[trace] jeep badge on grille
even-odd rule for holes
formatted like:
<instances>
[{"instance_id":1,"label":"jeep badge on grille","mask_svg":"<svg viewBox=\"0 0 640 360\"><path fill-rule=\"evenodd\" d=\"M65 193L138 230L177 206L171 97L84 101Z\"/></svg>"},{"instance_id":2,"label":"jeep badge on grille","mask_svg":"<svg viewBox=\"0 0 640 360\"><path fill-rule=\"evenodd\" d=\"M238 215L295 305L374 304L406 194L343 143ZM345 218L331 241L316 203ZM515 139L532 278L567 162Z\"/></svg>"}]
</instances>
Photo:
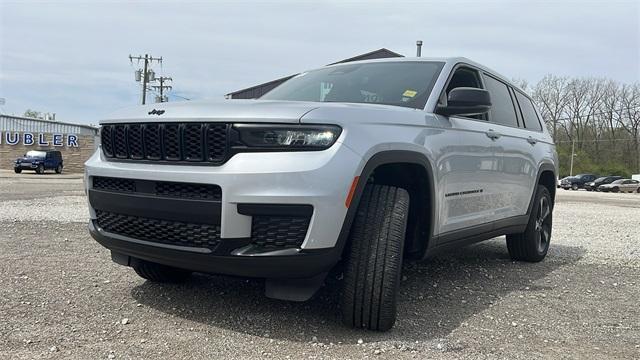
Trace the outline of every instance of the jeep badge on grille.
<instances>
[{"instance_id":1,"label":"jeep badge on grille","mask_svg":"<svg viewBox=\"0 0 640 360\"><path fill-rule=\"evenodd\" d=\"M147 113L150 115L156 115L160 116L160 115L164 114L165 110L160 110L154 109L151 111Z\"/></svg>"}]
</instances>

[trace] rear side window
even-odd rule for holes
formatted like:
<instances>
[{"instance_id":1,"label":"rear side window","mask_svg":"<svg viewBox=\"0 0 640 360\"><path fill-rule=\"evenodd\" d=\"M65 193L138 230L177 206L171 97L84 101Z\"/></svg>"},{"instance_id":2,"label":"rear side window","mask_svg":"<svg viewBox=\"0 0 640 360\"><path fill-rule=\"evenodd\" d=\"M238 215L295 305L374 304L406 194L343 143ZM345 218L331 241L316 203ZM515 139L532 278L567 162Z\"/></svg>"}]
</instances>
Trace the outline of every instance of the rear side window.
<instances>
[{"instance_id":1,"label":"rear side window","mask_svg":"<svg viewBox=\"0 0 640 360\"><path fill-rule=\"evenodd\" d=\"M534 107L530 99L523 95L517 91L515 91L516 97L521 109L524 120L524 127L532 130L541 131L542 127Z\"/></svg>"},{"instance_id":2,"label":"rear side window","mask_svg":"<svg viewBox=\"0 0 640 360\"><path fill-rule=\"evenodd\" d=\"M504 83L490 76L485 75L483 76L486 88L490 93L492 105L489 114L489 121L499 124L508 126L517 127L517 119L514 107L508 86Z\"/></svg>"}]
</instances>

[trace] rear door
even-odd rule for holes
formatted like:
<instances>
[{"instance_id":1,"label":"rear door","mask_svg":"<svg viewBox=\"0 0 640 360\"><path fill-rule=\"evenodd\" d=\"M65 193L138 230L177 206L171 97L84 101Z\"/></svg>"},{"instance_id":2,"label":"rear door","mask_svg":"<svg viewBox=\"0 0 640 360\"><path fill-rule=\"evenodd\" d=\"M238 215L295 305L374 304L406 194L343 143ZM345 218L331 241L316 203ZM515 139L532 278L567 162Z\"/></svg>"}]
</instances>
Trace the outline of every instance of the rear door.
<instances>
[{"instance_id":1,"label":"rear door","mask_svg":"<svg viewBox=\"0 0 640 360\"><path fill-rule=\"evenodd\" d=\"M45 158L45 160L44 165L46 169L49 169L54 168L54 165L53 165L55 161L53 152L47 152Z\"/></svg>"},{"instance_id":2,"label":"rear door","mask_svg":"<svg viewBox=\"0 0 640 360\"><path fill-rule=\"evenodd\" d=\"M624 191L635 191L638 185L638 181L636 180L625 180L623 184L622 184L620 188Z\"/></svg>"},{"instance_id":3,"label":"rear door","mask_svg":"<svg viewBox=\"0 0 640 360\"><path fill-rule=\"evenodd\" d=\"M497 194L493 204L498 220L526 214L534 190L537 173L537 167L536 158L542 158L542 154L536 155L538 141L536 134L540 134L542 129L534 126L526 127L517 100L522 97L521 101L531 108L532 116L537 116L530 101L524 95L517 93L505 82L485 72L483 76L485 86L491 95L492 107L488 115L488 119L492 129L497 133L496 146L496 155L498 159L498 168L499 180L495 186Z\"/></svg>"}]
</instances>

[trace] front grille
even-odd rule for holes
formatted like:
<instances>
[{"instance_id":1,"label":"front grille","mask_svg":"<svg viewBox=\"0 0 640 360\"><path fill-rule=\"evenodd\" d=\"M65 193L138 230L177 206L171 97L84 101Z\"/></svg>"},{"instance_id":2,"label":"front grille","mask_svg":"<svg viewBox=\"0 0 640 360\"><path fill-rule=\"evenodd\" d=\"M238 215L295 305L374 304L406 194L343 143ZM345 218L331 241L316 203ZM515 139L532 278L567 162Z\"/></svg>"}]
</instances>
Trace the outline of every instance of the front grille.
<instances>
[{"instance_id":1,"label":"front grille","mask_svg":"<svg viewBox=\"0 0 640 360\"><path fill-rule=\"evenodd\" d=\"M94 176L92 189L98 190L116 192L137 192L143 194L149 194L164 197L171 197L202 200L211 200L218 201L222 199L221 189L219 185L173 182L132 179Z\"/></svg>"},{"instance_id":2,"label":"front grille","mask_svg":"<svg viewBox=\"0 0 640 360\"><path fill-rule=\"evenodd\" d=\"M123 192L135 192L136 190L135 184L134 180L128 179L105 177L93 177L93 187L94 189L110 191Z\"/></svg>"},{"instance_id":3,"label":"front grille","mask_svg":"<svg viewBox=\"0 0 640 360\"><path fill-rule=\"evenodd\" d=\"M252 218L252 243L263 248L268 249L300 248L306 236L307 230L309 225L310 217L276 216L254 215Z\"/></svg>"},{"instance_id":4,"label":"front grille","mask_svg":"<svg viewBox=\"0 0 640 360\"><path fill-rule=\"evenodd\" d=\"M155 187L155 194L159 196L164 196L197 199L202 199L221 200L221 188L217 185L170 182L156 182Z\"/></svg>"},{"instance_id":5,"label":"front grille","mask_svg":"<svg viewBox=\"0 0 640 360\"><path fill-rule=\"evenodd\" d=\"M96 210L97 222L100 227L108 232L137 239L156 243L187 247L204 248L213 249L220 243L220 225L215 225L199 224L165 220L161 220Z\"/></svg>"},{"instance_id":6,"label":"front grille","mask_svg":"<svg viewBox=\"0 0 640 360\"><path fill-rule=\"evenodd\" d=\"M200 163L214 165L220 165L228 159L229 123L189 123L159 123L103 125L101 131L101 139L103 152L106 157L125 160L162 161L194 163Z\"/></svg>"}]
</instances>

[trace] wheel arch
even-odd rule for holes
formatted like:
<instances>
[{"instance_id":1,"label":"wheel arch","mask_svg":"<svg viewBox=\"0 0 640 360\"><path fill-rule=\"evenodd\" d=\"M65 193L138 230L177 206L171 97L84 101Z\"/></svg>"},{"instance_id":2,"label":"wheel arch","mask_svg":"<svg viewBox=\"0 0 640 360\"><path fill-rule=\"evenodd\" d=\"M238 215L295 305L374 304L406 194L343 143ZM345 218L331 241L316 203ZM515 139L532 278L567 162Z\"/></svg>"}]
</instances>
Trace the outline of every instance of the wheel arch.
<instances>
[{"instance_id":1,"label":"wheel arch","mask_svg":"<svg viewBox=\"0 0 640 360\"><path fill-rule=\"evenodd\" d=\"M411 197L409 219L407 230L407 237L408 241L405 249L421 257L427 249L429 242L433 237L436 213L435 208L435 188L433 167L425 154L419 152L407 150L389 150L376 153L368 159L360 174L338 240L339 251L342 254L348 241L350 232L365 186L370 182L401 187L408 191ZM406 176L393 177L389 175L399 173Z\"/></svg>"},{"instance_id":2,"label":"wheel arch","mask_svg":"<svg viewBox=\"0 0 640 360\"><path fill-rule=\"evenodd\" d=\"M539 168L536 179L535 185L542 185L546 187L551 195L552 203L555 204L556 186L556 169L554 165L549 163L542 163ZM527 212L527 216L531 213L536 193L535 187L531 196L531 197Z\"/></svg>"}]
</instances>

